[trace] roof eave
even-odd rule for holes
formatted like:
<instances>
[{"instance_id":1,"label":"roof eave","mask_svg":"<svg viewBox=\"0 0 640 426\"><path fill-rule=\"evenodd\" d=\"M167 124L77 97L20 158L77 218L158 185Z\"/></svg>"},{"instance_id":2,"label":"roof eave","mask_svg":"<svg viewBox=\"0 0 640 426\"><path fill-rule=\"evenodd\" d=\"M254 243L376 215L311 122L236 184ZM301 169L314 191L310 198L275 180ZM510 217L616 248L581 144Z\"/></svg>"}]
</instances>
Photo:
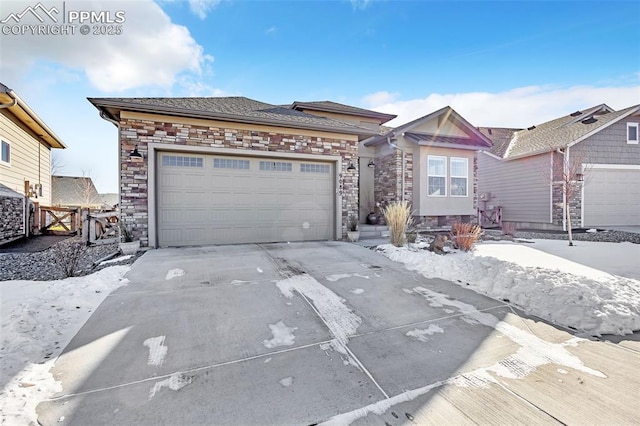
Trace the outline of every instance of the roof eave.
<instances>
[{"instance_id":1,"label":"roof eave","mask_svg":"<svg viewBox=\"0 0 640 426\"><path fill-rule=\"evenodd\" d=\"M7 106L6 108L19 119L22 123L33 131L41 140L52 148L61 149L68 148L65 144L37 115L14 91L3 85L2 85L0 93L5 95L14 101L12 106Z\"/></svg>"},{"instance_id":2,"label":"roof eave","mask_svg":"<svg viewBox=\"0 0 640 426\"><path fill-rule=\"evenodd\" d=\"M175 107L168 107L153 105L144 105L136 103L117 102L93 98L87 98L95 107L111 116L114 116L105 109L110 108L140 112L162 114L174 116L220 120L248 124L278 125L282 127L324 131L334 133L351 134L359 136L368 136L375 135L375 131L370 130L353 126L350 128L344 128L303 123L292 123L287 121L253 117L248 117L222 113L214 113L203 111L198 111ZM118 117L113 118L117 121Z\"/></svg>"}]
</instances>

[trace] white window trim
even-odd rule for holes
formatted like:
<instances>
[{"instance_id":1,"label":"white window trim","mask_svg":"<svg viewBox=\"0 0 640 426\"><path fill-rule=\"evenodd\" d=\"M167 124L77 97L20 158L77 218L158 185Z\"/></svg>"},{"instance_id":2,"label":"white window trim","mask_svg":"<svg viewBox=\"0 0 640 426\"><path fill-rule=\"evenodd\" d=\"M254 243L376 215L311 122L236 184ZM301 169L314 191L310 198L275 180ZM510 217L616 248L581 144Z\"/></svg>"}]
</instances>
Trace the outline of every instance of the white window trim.
<instances>
[{"instance_id":1,"label":"white window trim","mask_svg":"<svg viewBox=\"0 0 640 426\"><path fill-rule=\"evenodd\" d=\"M443 156L427 155L427 183L426 187L427 191L427 197L434 197L438 198L447 197L448 189L447 165L447 156ZM444 177L445 186L444 187L444 194L437 195L433 195L429 194L429 177ZM440 175L430 174L429 165L429 158L437 159L441 159L444 161L444 165L445 171L444 175Z\"/></svg>"},{"instance_id":2,"label":"white window trim","mask_svg":"<svg viewBox=\"0 0 640 426\"><path fill-rule=\"evenodd\" d=\"M0 142L0 164L10 167L11 167L11 162L13 155L12 149L12 145L9 141L2 139ZM1 145L2 143L6 143L9 147L9 161L7 162L2 160L1 153Z\"/></svg>"},{"instance_id":3,"label":"white window trim","mask_svg":"<svg viewBox=\"0 0 640 426\"><path fill-rule=\"evenodd\" d=\"M627 144L639 144L640 135L639 131L640 127L639 123L627 122L626 136L627 140ZM636 130L636 139L634 140L630 140L629 137L629 129L634 127Z\"/></svg>"},{"instance_id":4,"label":"white window trim","mask_svg":"<svg viewBox=\"0 0 640 426\"><path fill-rule=\"evenodd\" d=\"M469 159L464 157L450 157L449 179L456 178L466 178L466 192L465 190L466 195L455 195L451 192L450 196L456 198L469 198ZM453 168L452 166L453 160L462 160L466 163L465 172L465 176L453 176Z\"/></svg>"}]
</instances>

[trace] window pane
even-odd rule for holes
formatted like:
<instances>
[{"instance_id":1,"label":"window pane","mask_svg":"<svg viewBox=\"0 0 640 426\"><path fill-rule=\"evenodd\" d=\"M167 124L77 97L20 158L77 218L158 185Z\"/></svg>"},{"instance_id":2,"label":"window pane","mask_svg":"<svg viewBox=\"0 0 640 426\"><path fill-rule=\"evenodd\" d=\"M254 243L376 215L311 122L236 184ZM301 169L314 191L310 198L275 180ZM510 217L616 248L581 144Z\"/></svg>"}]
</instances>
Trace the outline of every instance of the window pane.
<instances>
[{"instance_id":1,"label":"window pane","mask_svg":"<svg viewBox=\"0 0 640 426\"><path fill-rule=\"evenodd\" d=\"M468 165L467 159L463 158L451 158L451 170L450 172L452 177L467 177Z\"/></svg>"},{"instance_id":2,"label":"window pane","mask_svg":"<svg viewBox=\"0 0 640 426\"><path fill-rule=\"evenodd\" d=\"M636 126L628 126L628 140L631 141L637 141L638 139L638 127Z\"/></svg>"},{"instance_id":3,"label":"window pane","mask_svg":"<svg viewBox=\"0 0 640 426\"><path fill-rule=\"evenodd\" d=\"M259 169L265 171L286 171L288 172L292 171L292 163L278 162L271 162L261 161L259 165Z\"/></svg>"},{"instance_id":4,"label":"window pane","mask_svg":"<svg viewBox=\"0 0 640 426\"><path fill-rule=\"evenodd\" d=\"M446 177L436 177L428 176L428 195L436 195L441 196L446 195L445 189Z\"/></svg>"},{"instance_id":5,"label":"window pane","mask_svg":"<svg viewBox=\"0 0 640 426\"><path fill-rule=\"evenodd\" d=\"M431 176L446 176L446 158L430 157L428 159L428 174Z\"/></svg>"},{"instance_id":6,"label":"window pane","mask_svg":"<svg viewBox=\"0 0 640 426\"><path fill-rule=\"evenodd\" d=\"M453 196L467 196L467 178L459 178L451 177L451 183L450 194Z\"/></svg>"},{"instance_id":7,"label":"window pane","mask_svg":"<svg viewBox=\"0 0 640 426\"><path fill-rule=\"evenodd\" d=\"M1 158L2 161L8 163L10 162L10 147L9 143L2 141Z\"/></svg>"},{"instance_id":8,"label":"window pane","mask_svg":"<svg viewBox=\"0 0 640 426\"><path fill-rule=\"evenodd\" d=\"M190 157L176 156L162 155L162 166L167 166L190 167L195 167L202 168L204 164L203 163L203 159L198 157Z\"/></svg>"}]
</instances>

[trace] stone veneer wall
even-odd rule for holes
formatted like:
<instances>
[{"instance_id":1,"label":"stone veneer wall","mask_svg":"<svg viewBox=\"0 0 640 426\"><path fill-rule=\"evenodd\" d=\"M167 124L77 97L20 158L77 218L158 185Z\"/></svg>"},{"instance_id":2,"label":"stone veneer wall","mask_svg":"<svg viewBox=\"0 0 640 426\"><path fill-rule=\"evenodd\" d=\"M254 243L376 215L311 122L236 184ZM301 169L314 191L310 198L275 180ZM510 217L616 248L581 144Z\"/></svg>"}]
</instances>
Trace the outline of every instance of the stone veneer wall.
<instances>
[{"instance_id":1,"label":"stone veneer wall","mask_svg":"<svg viewBox=\"0 0 640 426\"><path fill-rule=\"evenodd\" d=\"M24 235L23 201L23 197L15 197L2 195L0 198L0 244Z\"/></svg>"},{"instance_id":2,"label":"stone veneer wall","mask_svg":"<svg viewBox=\"0 0 640 426\"><path fill-rule=\"evenodd\" d=\"M120 181L121 197L120 210L124 223L131 227L134 238L139 239L144 247L149 243L148 226L148 143L156 143L213 148L232 148L245 151L294 153L324 155L340 155L342 159L342 170L337 172L342 173L342 214L342 236L346 238L348 215L358 215L358 170L352 171L346 170L350 162L357 164L357 142L340 139L299 135L292 128L291 133L268 132L234 129L231 123L224 127L218 127L135 119L123 119L120 123ZM145 161L136 163L128 161L128 155L137 146Z\"/></svg>"},{"instance_id":3,"label":"stone veneer wall","mask_svg":"<svg viewBox=\"0 0 640 426\"><path fill-rule=\"evenodd\" d=\"M402 200L402 190L403 178L402 173L403 169L402 162L402 152L396 149L394 152L385 156L376 158L375 162L374 183L374 193L375 201L385 207L392 202ZM413 154L405 153L404 195L404 199L412 205L413 187Z\"/></svg>"},{"instance_id":4,"label":"stone veneer wall","mask_svg":"<svg viewBox=\"0 0 640 426\"><path fill-rule=\"evenodd\" d=\"M553 186L552 197L552 201L553 205L552 210L552 224L562 229L563 223L563 191L562 184L558 184ZM582 191L577 191L571 199L568 204L570 215L571 213L572 228L577 228L581 227L581 217L582 209L581 211L582 199Z\"/></svg>"}]
</instances>

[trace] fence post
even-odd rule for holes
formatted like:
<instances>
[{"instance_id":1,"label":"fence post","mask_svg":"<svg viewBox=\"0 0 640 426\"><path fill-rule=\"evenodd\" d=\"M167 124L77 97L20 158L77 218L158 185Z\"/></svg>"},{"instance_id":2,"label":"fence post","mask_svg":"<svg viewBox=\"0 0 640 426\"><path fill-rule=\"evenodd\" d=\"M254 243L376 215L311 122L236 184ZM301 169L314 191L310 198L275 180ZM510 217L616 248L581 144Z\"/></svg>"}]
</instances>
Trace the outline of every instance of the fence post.
<instances>
[{"instance_id":1,"label":"fence post","mask_svg":"<svg viewBox=\"0 0 640 426\"><path fill-rule=\"evenodd\" d=\"M82 210L81 208L82 216L82 238L84 245L88 245L90 237L89 232L89 213L88 209L84 208Z\"/></svg>"}]
</instances>

